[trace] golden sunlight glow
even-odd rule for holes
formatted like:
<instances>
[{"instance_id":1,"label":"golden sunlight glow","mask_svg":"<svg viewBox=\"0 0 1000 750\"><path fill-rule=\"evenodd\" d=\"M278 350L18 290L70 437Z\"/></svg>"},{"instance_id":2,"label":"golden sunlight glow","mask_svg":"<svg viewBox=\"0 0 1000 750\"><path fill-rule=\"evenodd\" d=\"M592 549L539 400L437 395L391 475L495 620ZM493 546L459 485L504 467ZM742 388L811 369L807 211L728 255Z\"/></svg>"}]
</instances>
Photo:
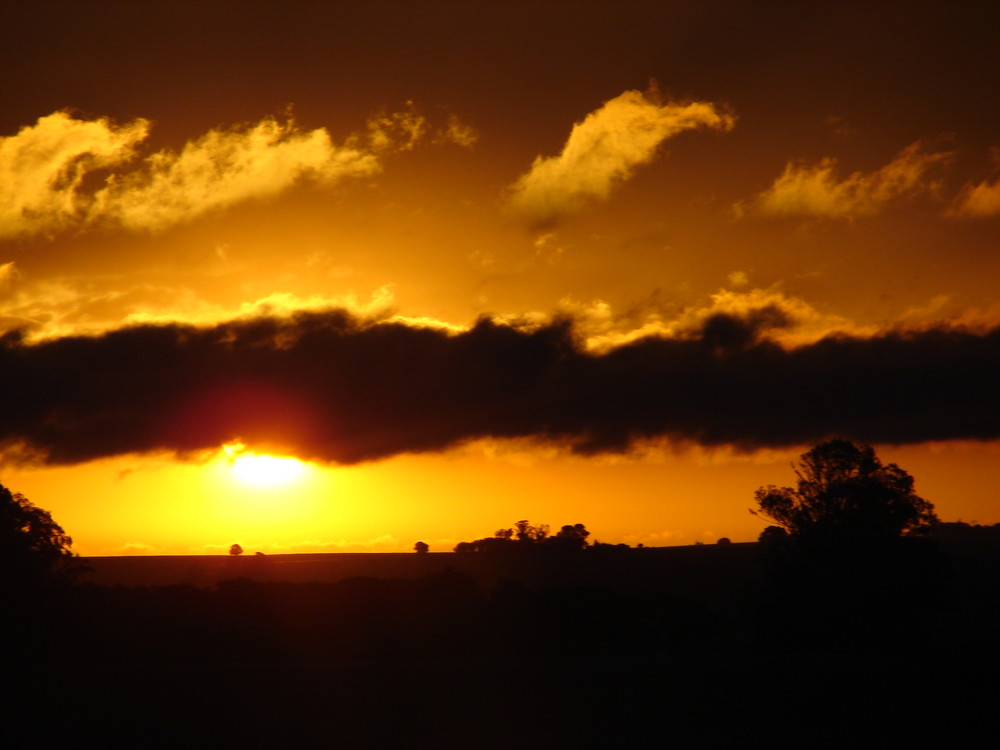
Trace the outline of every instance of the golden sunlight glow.
<instances>
[{"instance_id":1,"label":"golden sunlight glow","mask_svg":"<svg viewBox=\"0 0 1000 750\"><path fill-rule=\"evenodd\" d=\"M235 452L232 446L225 446L224 451L232 456L230 465L233 476L242 482L257 487L274 487L289 484L302 478L305 472L305 464L294 457L284 457L244 452L241 444Z\"/></svg>"},{"instance_id":2,"label":"golden sunlight glow","mask_svg":"<svg viewBox=\"0 0 1000 750\"><path fill-rule=\"evenodd\" d=\"M331 474L312 464L293 457L257 453L241 443L235 442L223 446L216 458L203 466L203 486L208 494L206 525L228 528L230 536L240 531L249 542L271 549L289 533L312 534L331 516L331 507L325 500L332 496ZM257 540L265 530L269 538Z\"/></svg>"},{"instance_id":3,"label":"golden sunlight glow","mask_svg":"<svg viewBox=\"0 0 1000 750\"><path fill-rule=\"evenodd\" d=\"M232 468L234 475L242 481L257 486L274 486L286 484L300 478L304 468L302 462L293 458L251 454L242 456L234 460Z\"/></svg>"}]
</instances>

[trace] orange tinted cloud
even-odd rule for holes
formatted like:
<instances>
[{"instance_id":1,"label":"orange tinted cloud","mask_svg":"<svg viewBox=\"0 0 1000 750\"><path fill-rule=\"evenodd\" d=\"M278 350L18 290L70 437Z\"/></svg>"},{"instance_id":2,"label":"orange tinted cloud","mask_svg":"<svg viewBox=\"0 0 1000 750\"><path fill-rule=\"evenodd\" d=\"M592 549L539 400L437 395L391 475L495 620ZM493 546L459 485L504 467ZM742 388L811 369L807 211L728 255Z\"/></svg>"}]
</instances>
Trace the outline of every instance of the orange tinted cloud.
<instances>
[{"instance_id":1,"label":"orange tinted cloud","mask_svg":"<svg viewBox=\"0 0 1000 750\"><path fill-rule=\"evenodd\" d=\"M766 289L755 288L744 291L722 289L710 295L706 303L666 314L663 310L634 308L622 315L615 313L607 303L598 300L588 305L581 305L570 300L563 300L561 307L563 314L571 316L587 350L592 353L604 353L647 337L656 337L683 340L699 336L708 321L722 316L752 322L756 335L787 348L815 342L823 337L836 334L855 335L872 335L874 330L860 328L841 317L822 313L802 299L787 295L776 285ZM743 272L734 272L738 282L748 283Z\"/></svg>"},{"instance_id":2,"label":"orange tinted cloud","mask_svg":"<svg viewBox=\"0 0 1000 750\"><path fill-rule=\"evenodd\" d=\"M0 238L51 232L84 220L89 203L81 193L81 184L88 173L125 163L135 155L135 146L148 136L149 122L142 118L118 127L105 117L90 121L76 119L65 112L55 112L20 130L16 135L0 138Z\"/></svg>"},{"instance_id":3,"label":"orange tinted cloud","mask_svg":"<svg viewBox=\"0 0 1000 750\"><path fill-rule=\"evenodd\" d=\"M127 325L174 324L210 325L229 320L262 317L285 318L307 312L318 312L333 309L345 309L358 316L382 319L393 317L396 304L390 286L382 286L366 298L352 294L301 296L285 292L275 293L231 307L215 303L183 285L164 283L136 282L130 285L122 282L112 289L93 284L93 280L67 278L25 282L12 262L0 265L0 291L6 292L0 298L0 329L18 330L25 340L34 343L76 335L93 335ZM415 325L422 324L415 318L406 318Z\"/></svg>"},{"instance_id":4,"label":"orange tinted cloud","mask_svg":"<svg viewBox=\"0 0 1000 750\"><path fill-rule=\"evenodd\" d=\"M15 264L12 260L11 262L0 264L0 290L4 289L10 285L18 274Z\"/></svg>"},{"instance_id":5,"label":"orange tinted cloud","mask_svg":"<svg viewBox=\"0 0 1000 750\"><path fill-rule=\"evenodd\" d=\"M106 219L130 229L159 230L247 200L274 196L302 180L312 180L319 184L331 184L345 178L372 174L380 170L377 156L357 147L334 145L325 127L303 132L291 121L281 123L269 118L249 127L229 130L213 130L186 144L180 152L161 151L146 159L142 170L112 177L104 188L96 193L90 214L92 220Z\"/></svg>"},{"instance_id":6,"label":"orange tinted cloud","mask_svg":"<svg viewBox=\"0 0 1000 750\"><path fill-rule=\"evenodd\" d=\"M948 213L953 218L984 218L1000 215L1000 175L993 179L967 184L962 190ZM993 156L994 161L1000 166L1000 149L994 149Z\"/></svg>"},{"instance_id":7,"label":"orange tinted cloud","mask_svg":"<svg viewBox=\"0 0 1000 750\"><path fill-rule=\"evenodd\" d=\"M449 117L445 126L438 131L435 141L439 143L448 143L468 148L474 145L479 140L479 134L475 129L452 114Z\"/></svg>"},{"instance_id":8,"label":"orange tinted cloud","mask_svg":"<svg viewBox=\"0 0 1000 750\"><path fill-rule=\"evenodd\" d=\"M81 120L61 111L45 117L13 136L0 139L0 237L41 234L101 224L136 230L157 231L245 201L272 197L301 182L326 185L379 172L383 155L411 149L429 131L427 121L411 109L400 113L382 114L369 119L366 135L349 137L341 146L334 143L325 128L303 130L294 122L266 118L254 124L226 129L214 129L186 143L179 151L163 150L147 156L129 170L124 165L136 157L136 147L148 136L150 123L142 118L118 127L108 119ZM467 145L475 135L456 121L442 132L442 139ZM102 170L111 171L93 191L85 188L84 178Z\"/></svg>"},{"instance_id":9,"label":"orange tinted cloud","mask_svg":"<svg viewBox=\"0 0 1000 750\"><path fill-rule=\"evenodd\" d=\"M1000 215L1000 179L990 182L983 182L967 187L960 197L953 211L953 215L965 217L986 217Z\"/></svg>"},{"instance_id":10,"label":"orange tinted cloud","mask_svg":"<svg viewBox=\"0 0 1000 750\"><path fill-rule=\"evenodd\" d=\"M373 152L410 150L425 136L428 129L428 124L425 118L415 112L410 102L406 111L391 113L380 113L369 118L367 123L368 131L368 142Z\"/></svg>"},{"instance_id":11,"label":"orange tinted cloud","mask_svg":"<svg viewBox=\"0 0 1000 750\"><path fill-rule=\"evenodd\" d=\"M607 199L616 185L630 178L635 168L653 160L660 143L681 132L701 127L725 130L733 128L734 118L717 110L713 104L700 102L661 104L654 93L644 94L638 91L626 91L587 116L583 121L574 125L561 153L554 157L537 157L529 171L518 179L510 188L509 204L513 212L535 226L550 225L561 217L579 211L591 202Z\"/></svg>"},{"instance_id":12,"label":"orange tinted cloud","mask_svg":"<svg viewBox=\"0 0 1000 750\"><path fill-rule=\"evenodd\" d=\"M871 173L855 172L842 179L838 179L836 159L823 157L817 164L789 163L771 187L761 193L747 205L741 203L736 206L737 214L750 213L774 216L792 216L848 219L876 214L894 201L933 191L938 185L929 177L933 169L949 158L947 153L921 151L921 144L917 142L902 150L890 163Z\"/></svg>"}]
</instances>

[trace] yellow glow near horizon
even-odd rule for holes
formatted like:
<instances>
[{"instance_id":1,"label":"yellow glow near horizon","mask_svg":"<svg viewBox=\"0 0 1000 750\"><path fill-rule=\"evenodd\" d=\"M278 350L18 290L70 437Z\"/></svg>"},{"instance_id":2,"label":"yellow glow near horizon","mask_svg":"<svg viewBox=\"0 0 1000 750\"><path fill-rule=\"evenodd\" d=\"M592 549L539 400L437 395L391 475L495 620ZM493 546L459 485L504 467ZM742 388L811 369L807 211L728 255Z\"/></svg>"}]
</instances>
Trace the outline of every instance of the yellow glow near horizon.
<instances>
[{"instance_id":1,"label":"yellow glow near horizon","mask_svg":"<svg viewBox=\"0 0 1000 750\"><path fill-rule=\"evenodd\" d=\"M214 459L204 466L203 485L209 493L211 518L206 517L209 526L227 528L236 540L237 533L244 539L266 535L271 542L279 542L292 533L310 534L323 527L329 518L335 515L325 500L331 496L332 476L318 466L291 456L256 452L238 441L223 446Z\"/></svg>"},{"instance_id":2,"label":"yellow glow near horizon","mask_svg":"<svg viewBox=\"0 0 1000 750\"><path fill-rule=\"evenodd\" d=\"M290 484L303 479L306 473L306 464L293 456L278 456L247 451L246 446L238 441L223 446L221 452L227 461L231 475L244 484L261 488L272 488Z\"/></svg>"},{"instance_id":3,"label":"yellow glow near horizon","mask_svg":"<svg viewBox=\"0 0 1000 750\"><path fill-rule=\"evenodd\" d=\"M788 463L800 452L795 449L757 456L665 454L655 459L587 459L559 455L525 454L523 459L471 450L441 455L413 455L347 467L302 462L302 476L286 485L269 487L247 484L233 474L233 463L240 454L254 454L242 448L238 451L219 450L197 461L179 461L171 455L132 455L75 465L9 467L0 476L0 482L46 510L74 539L73 549L83 556L225 554L236 541L249 553L410 552L418 539L429 543L433 552L450 551L457 542L483 537L522 518L554 526L582 521L600 542L665 546L713 542L724 535L736 542L755 540L765 524L748 513L756 487L795 481ZM992 476L1000 458L1000 441L971 442L877 449L883 463L894 462L915 477L918 494L934 503L941 519L993 524L998 498L982 478Z\"/></svg>"},{"instance_id":4,"label":"yellow glow near horizon","mask_svg":"<svg viewBox=\"0 0 1000 750\"><path fill-rule=\"evenodd\" d=\"M305 465L299 460L292 457L280 457L263 454L243 454L233 460L231 470L234 476L242 482L259 487L274 487L288 484L301 478L305 472Z\"/></svg>"}]
</instances>

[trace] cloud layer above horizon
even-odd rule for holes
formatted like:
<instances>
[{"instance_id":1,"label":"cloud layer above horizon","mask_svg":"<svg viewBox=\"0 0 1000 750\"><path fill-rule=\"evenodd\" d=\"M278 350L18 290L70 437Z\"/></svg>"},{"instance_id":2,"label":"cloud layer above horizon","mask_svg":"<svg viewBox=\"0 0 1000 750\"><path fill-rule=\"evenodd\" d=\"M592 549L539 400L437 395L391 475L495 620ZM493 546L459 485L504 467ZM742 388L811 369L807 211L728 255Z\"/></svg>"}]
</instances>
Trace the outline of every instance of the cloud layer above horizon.
<instances>
[{"instance_id":1,"label":"cloud layer above horizon","mask_svg":"<svg viewBox=\"0 0 1000 750\"><path fill-rule=\"evenodd\" d=\"M901 444L950 439L1000 438L1000 329L942 328L884 332L870 337L833 335L795 347L780 346L768 334L794 324L781 309L772 307L739 314L715 313L676 337L646 336L604 351L589 351L570 317L528 326L483 319L461 333L388 319L364 319L339 310L237 320L202 328L179 324L125 328L90 337L68 337L28 345L14 332L0 339L0 365L10 394L0 413L0 438L5 460L73 464L122 454L165 451L183 456L212 451L233 440L322 462L353 464L408 453L444 451L478 439L525 439L554 444L581 454L626 453L651 441L733 447L741 451L802 445L837 436L869 442Z\"/></svg>"}]
</instances>

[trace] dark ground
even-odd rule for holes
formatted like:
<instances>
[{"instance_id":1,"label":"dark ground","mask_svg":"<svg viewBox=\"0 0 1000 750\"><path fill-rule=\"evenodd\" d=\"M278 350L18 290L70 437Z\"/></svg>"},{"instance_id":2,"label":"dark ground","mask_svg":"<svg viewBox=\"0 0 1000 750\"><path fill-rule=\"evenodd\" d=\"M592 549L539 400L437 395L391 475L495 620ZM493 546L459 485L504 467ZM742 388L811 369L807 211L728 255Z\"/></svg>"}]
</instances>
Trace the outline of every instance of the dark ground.
<instances>
[{"instance_id":1,"label":"dark ground","mask_svg":"<svg viewBox=\"0 0 1000 750\"><path fill-rule=\"evenodd\" d=\"M755 545L726 545L537 556L494 556L478 554L278 556L265 558L109 558L89 560L93 572L69 591L23 600L12 612L5 656L2 747L177 747L508 748L778 746L804 748L898 747L927 744L941 733L951 747L990 740L997 702L1000 555L995 544L953 546L915 581L892 568L889 580L879 580L874 562L844 589L842 576L807 561L781 579Z\"/></svg>"}]
</instances>

